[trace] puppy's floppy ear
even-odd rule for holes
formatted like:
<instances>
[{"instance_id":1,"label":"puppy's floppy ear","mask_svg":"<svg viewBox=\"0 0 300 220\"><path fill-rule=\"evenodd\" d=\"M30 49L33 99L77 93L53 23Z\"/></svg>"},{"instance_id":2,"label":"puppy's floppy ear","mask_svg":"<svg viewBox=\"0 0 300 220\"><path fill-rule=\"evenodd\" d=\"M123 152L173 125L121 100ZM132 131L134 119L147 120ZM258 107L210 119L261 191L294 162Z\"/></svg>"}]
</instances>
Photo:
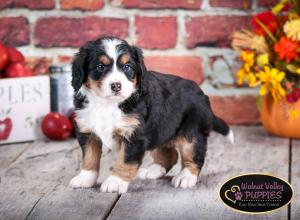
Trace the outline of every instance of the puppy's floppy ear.
<instances>
[{"instance_id":1,"label":"puppy's floppy ear","mask_svg":"<svg viewBox=\"0 0 300 220\"><path fill-rule=\"evenodd\" d=\"M132 47L133 53L135 57L136 62L139 64L142 72L147 72L144 62L143 52L140 48L133 46Z\"/></svg>"},{"instance_id":2,"label":"puppy's floppy ear","mask_svg":"<svg viewBox=\"0 0 300 220\"><path fill-rule=\"evenodd\" d=\"M141 86L145 83L145 79L147 74L147 70L145 65L144 63L144 59L142 50L140 48L133 46L132 45L132 49L133 51L134 57L136 61L139 66L140 70L140 72L138 76L138 81L140 82L138 82Z\"/></svg>"},{"instance_id":3,"label":"puppy's floppy ear","mask_svg":"<svg viewBox=\"0 0 300 220\"><path fill-rule=\"evenodd\" d=\"M72 82L71 82L74 89L75 93L79 90L86 79L88 72L87 68L89 53L89 49L91 45L91 43L87 43L87 44L80 48L79 53L76 54L74 59L72 63Z\"/></svg>"}]
</instances>

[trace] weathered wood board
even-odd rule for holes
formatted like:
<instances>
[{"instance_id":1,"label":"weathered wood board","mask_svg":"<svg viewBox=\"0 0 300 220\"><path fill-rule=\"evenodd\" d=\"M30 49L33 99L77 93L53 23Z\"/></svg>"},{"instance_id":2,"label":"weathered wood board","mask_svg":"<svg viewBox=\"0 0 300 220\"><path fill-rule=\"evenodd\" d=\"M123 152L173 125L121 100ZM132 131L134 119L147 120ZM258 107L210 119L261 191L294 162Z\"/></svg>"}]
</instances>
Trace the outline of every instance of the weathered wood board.
<instances>
[{"instance_id":1,"label":"weathered wood board","mask_svg":"<svg viewBox=\"0 0 300 220\"><path fill-rule=\"evenodd\" d=\"M62 142L58 142L38 141L29 146L25 152L16 160L8 167L4 174L6 176L10 176L30 179L44 181L53 181L59 183L66 183L76 173L76 169L79 169L79 158L81 157L80 150L75 140L71 140Z\"/></svg>"},{"instance_id":2,"label":"weathered wood board","mask_svg":"<svg viewBox=\"0 0 300 220\"><path fill-rule=\"evenodd\" d=\"M104 193L100 193L99 188L85 189L73 189L60 185L51 193L43 197L35 207L31 213L28 217L28 219L50 220L68 220L66 219L79 220L85 219L94 220L105 219L114 203L118 197L118 194Z\"/></svg>"},{"instance_id":3,"label":"weathered wood board","mask_svg":"<svg viewBox=\"0 0 300 220\"><path fill-rule=\"evenodd\" d=\"M129 193L122 195L109 217L109 220L124 219L195 219L287 219L288 214L286 207L269 214L255 215L244 214L236 212L224 206L218 195L221 185L230 178L237 175L254 172L263 172L272 174L288 180L289 140L270 136L260 127L234 127L236 143L231 145L218 135L214 133L209 140L207 158L204 166L200 175L200 181L195 189L175 189L170 186L170 179L166 178L158 180L148 181L137 180L132 183L130 187Z\"/></svg>"},{"instance_id":4,"label":"weathered wood board","mask_svg":"<svg viewBox=\"0 0 300 220\"><path fill-rule=\"evenodd\" d=\"M291 184L294 190L295 196L292 202L291 203L291 219L294 220L299 220L300 218L300 140L292 140L292 158L291 177Z\"/></svg>"},{"instance_id":5,"label":"weathered wood board","mask_svg":"<svg viewBox=\"0 0 300 220\"><path fill-rule=\"evenodd\" d=\"M46 140L38 141L28 144L5 145L0 148L1 169L0 196L0 219L25 219L26 217L30 219L101 219L105 217L118 197L117 194L112 194L100 193L99 188L87 189L72 189L68 187L69 180L80 171L81 151L76 140L71 139L63 142L50 142ZM101 177L99 181L107 177L116 157L116 153L110 153L103 156L101 163Z\"/></svg>"},{"instance_id":6,"label":"weathered wood board","mask_svg":"<svg viewBox=\"0 0 300 220\"><path fill-rule=\"evenodd\" d=\"M81 160L81 151L76 141L72 139L62 142L39 141L32 143L0 146L0 219L103 219L109 214L109 219L218 219L288 219L287 207L269 214L259 215L247 215L236 212L224 206L219 198L218 193L220 186L231 177L241 174L252 172L266 172L282 178L288 180L289 140L268 136L262 127L234 127L236 139L236 144L232 146L220 135L213 134L209 141L208 152L205 164L200 175L200 180L196 188L187 190L173 188L170 184L171 176L177 173L180 169L179 163L171 170L167 176L159 180L147 181L136 179L131 185L128 193L121 196L110 214L111 209L118 198L117 194L100 193L98 187L90 189L72 189L68 187L69 180L79 172ZM300 219L300 201L299 186L300 172L299 168L300 160L300 141L293 141L292 168L292 184L297 195L291 205L291 219ZM101 171L99 182L108 176L116 157L116 151L103 156L101 163ZM150 158L145 158L146 163L150 162Z\"/></svg>"},{"instance_id":7,"label":"weathered wood board","mask_svg":"<svg viewBox=\"0 0 300 220\"><path fill-rule=\"evenodd\" d=\"M21 155L31 143L22 143L18 144L14 144L4 145L0 145L0 172L5 169Z\"/></svg>"},{"instance_id":8,"label":"weathered wood board","mask_svg":"<svg viewBox=\"0 0 300 220\"><path fill-rule=\"evenodd\" d=\"M5 176L10 176L36 179L46 181L52 181L67 185L71 178L77 174L80 170L80 166L82 157L81 149L75 139L71 139L66 141L60 142L42 140L26 145L19 144L15 146L11 146L11 145L0 147L0 153L3 152L0 156L0 165L4 165L0 169ZM110 171L112 168L117 156L117 152L111 152L103 155L101 162L101 171L98 183L102 181L108 176ZM24 152L23 152L25 148L28 149Z\"/></svg>"},{"instance_id":9,"label":"weathered wood board","mask_svg":"<svg viewBox=\"0 0 300 220\"><path fill-rule=\"evenodd\" d=\"M43 181L13 177L3 177L2 175L0 186L0 220L8 220L25 219L30 212L34 206L41 198L52 190L56 186L53 182L51 183Z\"/></svg>"}]
</instances>

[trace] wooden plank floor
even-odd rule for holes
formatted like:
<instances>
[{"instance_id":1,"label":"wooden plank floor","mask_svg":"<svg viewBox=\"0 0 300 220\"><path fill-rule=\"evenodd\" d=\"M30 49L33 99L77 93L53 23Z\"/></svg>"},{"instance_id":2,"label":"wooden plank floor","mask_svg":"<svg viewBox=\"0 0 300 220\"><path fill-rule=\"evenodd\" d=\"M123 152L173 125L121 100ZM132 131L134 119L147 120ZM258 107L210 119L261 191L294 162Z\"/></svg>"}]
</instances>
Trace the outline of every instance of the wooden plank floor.
<instances>
[{"instance_id":1,"label":"wooden plank floor","mask_svg":"<svg viewBox=\"0 0 300 220\"><path fill-rule=\"evenodd\" d=\"M232 146L221 136L217 134L212 134L209 140L207 156L205 164L200 175L200 181L195 189L176 189L170 186L171 176L177 173L181 167L178 163L165 178L157 180L143 180L135 179L129 188L129 192L120 196L116 194L101 193L98 187L90 189L72 189L68 187L69 179L79 171L81 158L81 152L76 141L55 142L39 141L33 143L17 144L0 146L0 219L73 219L156 219L268 219L300 219L300 141L271 137L259 126L252 127L234 127L236 143ZM219 187L231 177L250 172L266 172L291 181L296 194L291 206L273 212L269 214L257 215L240 214L224 206L218 196ZM108 153L101 162L101 176L99 182L108 175L117 153ZM146 157L144 166L151 161Z\"/></svg>"}]
</instances>

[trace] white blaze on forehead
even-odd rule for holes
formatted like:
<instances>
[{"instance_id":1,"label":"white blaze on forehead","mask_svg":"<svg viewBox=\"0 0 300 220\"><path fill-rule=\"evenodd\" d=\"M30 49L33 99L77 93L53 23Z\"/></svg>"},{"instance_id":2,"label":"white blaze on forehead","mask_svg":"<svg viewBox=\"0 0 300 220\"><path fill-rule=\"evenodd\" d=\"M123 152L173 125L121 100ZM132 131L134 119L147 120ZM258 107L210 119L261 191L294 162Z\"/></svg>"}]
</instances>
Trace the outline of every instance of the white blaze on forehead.
<instances>
[{"instance_id":1,"label":"white blaze on forehead","mask_svg":"<svg viewBox=\"0 0 300 220\"><path fill-rule=\"evenodd\" d=\"M113 95L113 93L111 89L111 84L117 82L121 83L122 88L119 96L115 96L114 98L118 99L122 99L118 101L122 101L130 96L134 91L134 86L133 82L130 81L122 71L117 68L117 61L119 54L120 56L118 49L117 51L117 46L123 43L122 42L122 41L118 39L105 39L103 42L106 54L111 58L113 59L113 64L111 69L102 81L101 91L100 92L103 97L107 97Z\"/></svg>"},{"instance_id":2,"label":"white blaze on forehead","mask_svg":"<svg viewBox=\"0 0 300 220\"><path fill-rule=\"evenodd\" d=\"M115 64L118 57L117 45L121 44L122 42L120 40L116 39L105 39L103 43L105 48L105 50L108 56L112 58L114 61Z\"/></svg>"}]
</instances>

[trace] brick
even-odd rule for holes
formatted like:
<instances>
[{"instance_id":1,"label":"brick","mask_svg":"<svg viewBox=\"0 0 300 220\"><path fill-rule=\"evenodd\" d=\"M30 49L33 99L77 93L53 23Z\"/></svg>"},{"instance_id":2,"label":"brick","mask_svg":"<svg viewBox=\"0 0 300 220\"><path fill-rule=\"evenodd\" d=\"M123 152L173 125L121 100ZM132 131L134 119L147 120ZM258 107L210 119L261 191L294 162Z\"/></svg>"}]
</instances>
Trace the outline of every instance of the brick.
<instances>
[{"instance_id":1,"label":"brick","mask_svg":"<svg viewBox=\"0 0 300 220\"><path fill-rule=\"evenodd\" d=\"M2 17L4 18L0 18L0 42L4 42L6 45L13 46L18 46L27 45L30 43L29 34L29 23L27 19L23 17Z\"/></svg>"},{"instance_id":2,"label":"brick","mask_svg":"<svg viewBox=\"0 0 300 220\"><path fill-rule=\"evenodd\" d=\"M59 63L66 64L71 63L73 59L73 57L69 56L58 56Z\"/></svg>"},{"instance_id":3,"label":"brick","mask_svg":"<svg viewBox=\"0 0 300 220\"><path fill-rule=\"evenodd\" d=\"M53 9L55 6L55 0L41 0L37 1L29 0L1 0L0 3L0 9L9 8L19 8L38 9Z\"/></svg>"},{"instance_id":4,"label":"brick","mask_svg":"<svg viewBox=\"0 0 300 220\"><path fill-rule=\"evenodd\" d=\"M258 0L257 5L260 7L270 7L275 5L280 1L276 0Z\"/></svg>"},{"instance_id":5,"label":"brick","mask_svg":"<svg viewBox=\"0 0 300 220\"><path fill-rule=\"evenodd\" d=\"M210 100L212 108L215 114L220 117L228 123L237 125L246 124L256 124L260 123L260 115L258 110L256 106L256 96L248 95L241 96L210 96Z\"/></svg>"},{"instance_id":6,"label":"brick","mask_svg":"<svg viewBox=\"0 0 300 220\"><path fill-rule=\"evenodd\" d=\"M60 3L61 8L64 9L71 10L75 9L84 10L97 10L103 8L104 4L104 0L61 0Z\"/></svg>"},{"instance_id":7,"label":"brick","mask_svg":"<svg viewBox=\"0 0 300 220\"><path fill-rule=\"evenodd\" d=\"M203 72L202 64L202 60L201 57L183 56L149 56L145 58L145 64L148 70L152 70L164 73L167 73L179 76L183 78L189 79L194 81L198 84L202 83L204 79Z\"/></svg>"},{"instance_id":8,"label":"brick","mask_svg":"<svg viewBox=\"0 0 300 220\"><path fill-rule=\"evenodd\" d=\"M135 20L137 39L137 45L144 48L151 49L161 49L174 48L176 44L177 38L177 28L176 17L146 17L136 16Z\"/></svg>"},{"instance_id":9,"label":"brick","mask_svg":"<svg viewBox=\"0 0 300 220\"><path fill-rule=\"evenodd\" d=\"M233 30L238 30L244 28L246 29L251 27L250 23L251 17L247 16L202 16L200 17L190 17L186 18L186 46L189 48L194 48L197 46L212 46L229 47L231 43L231 38Z\"/></svg>"},{"instance_id":10,"label":"brick","mask_svg":"<svg viewBox=\"0 0 300 220\"><path fill-rule=\"evenodd\" d=\"M120 6L125 8L129 8L150 9L180 9L178 8L185 9L200 9L201 4L202 0L151 0L110 0L111 4L115 6Z\"/></svg>"},{"instance_id":11,"label":"brick","mask_svg":"<svg viewBox=\"0 0 300 220\"><path fill-rule=\"evenodd\" d=\"M89 17L80 18L58 17L52 17L42 18L38 20L35 27L34 36L36 46L45 47L79 47L88 41L97 39L102 36L116 36L122 38L128 37L128 20L124 19L110 18L91 16Z\"/></svg>"},{"instance_id":12,"label":"brick","mask_svg":"<svg viewBox=\"0 0 300 220\"><path fill-rule=\"evenodd\" d=\"M32 71L34 76L35 75L39 75L48 74L49 70L48 72L49 67L53 62L53 60L49 58L45 57L26 57L26 64Z\"/></svg>"},{"instance_id":13,"label":"brick","mask_svg":"<svg viewBox=\"0 0 300 220\"><path fill-rule=\"evenodd\" d=\"M252 4L253 0L220 0L210 0L210 5L213 7L222 7L227 8L244 9L251 9Z\"/></svg>"}]
</instances>

